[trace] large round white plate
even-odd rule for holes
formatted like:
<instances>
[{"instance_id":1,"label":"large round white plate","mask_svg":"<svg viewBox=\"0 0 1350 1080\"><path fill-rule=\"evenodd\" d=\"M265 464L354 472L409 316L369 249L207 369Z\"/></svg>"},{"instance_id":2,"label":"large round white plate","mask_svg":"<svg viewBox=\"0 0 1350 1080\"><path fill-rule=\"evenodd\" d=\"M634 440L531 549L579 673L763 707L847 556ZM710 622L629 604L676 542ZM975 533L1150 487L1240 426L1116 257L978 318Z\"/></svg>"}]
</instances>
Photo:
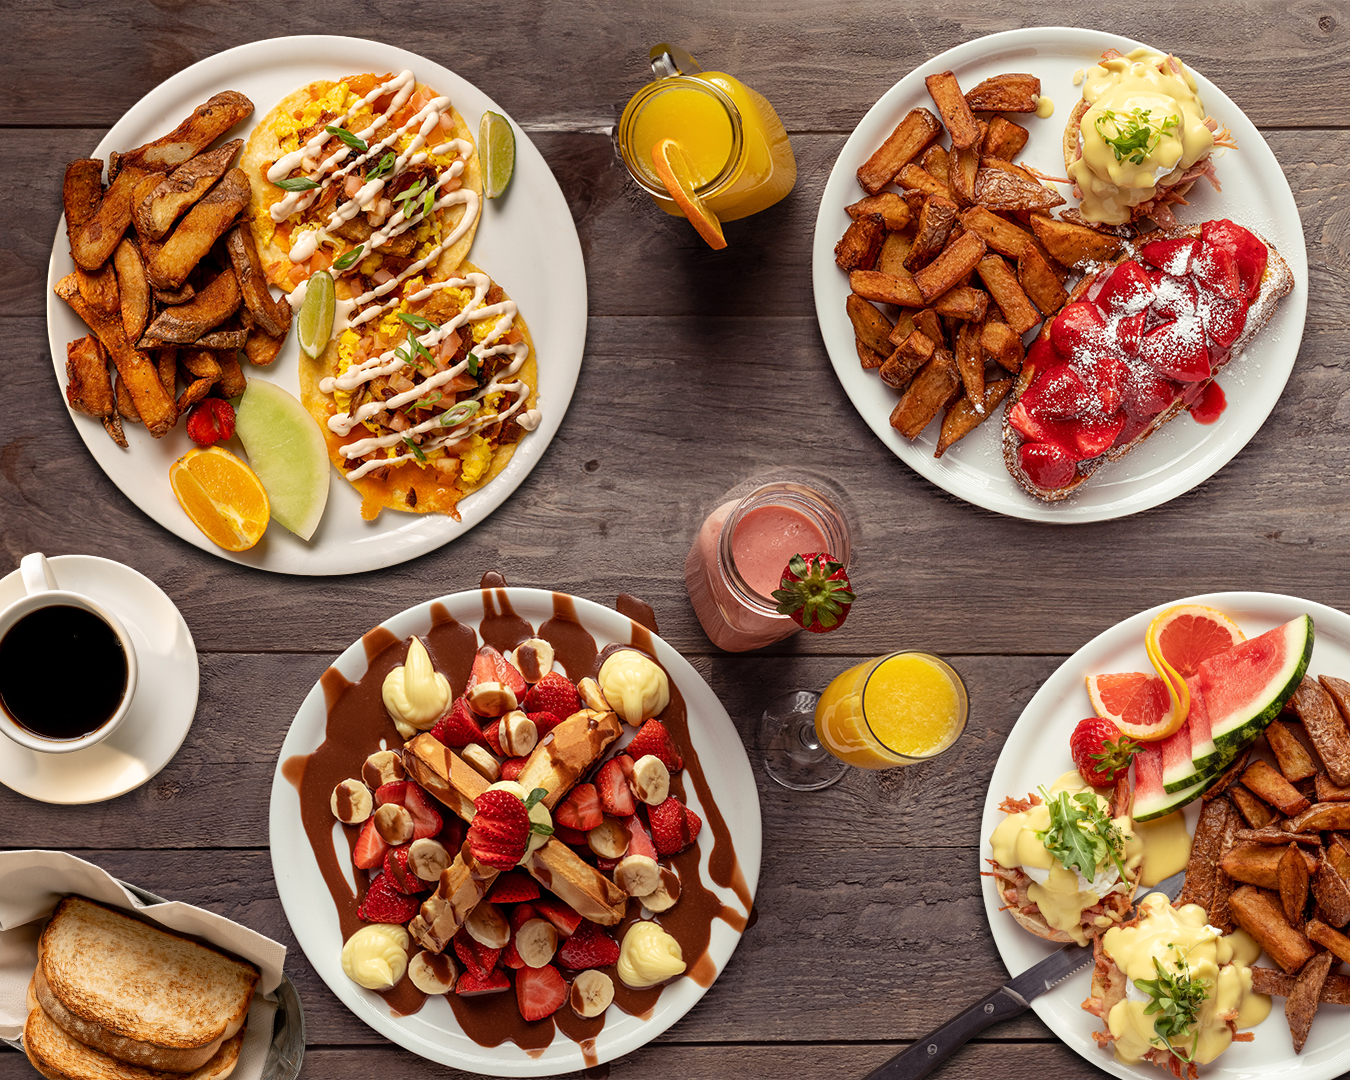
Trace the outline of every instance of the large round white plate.
<instances>
[{"instance_id":1,"label":"large round white plate","mask_svg":"<svg viewBox=\"0 0 1350 1080\"><path fill-rule=\"evenodd\" d=\"M433 1061L478 1073L516 1077L552 1075L586 1067L580 1046L559 1033L540 1057L532 1058L509 1041L495 1048L480 1046L462 1032L447 1002L431 998L418 1014L395 1019L381 996L361 988L343 973L340 962L342 940L337 916L300 819L298 791L281 773L281 763L293 755L313 752L325 739L327 716L323 690L317 682L299 709L282 747L271 793L269 831L273 868L284 910L306 956L331 990L364 1022L397 1044ZM757 884L763 843L756 783L740 737L720 701L691 665L661 638L653 635L655 655L686 699L690 736L730 832L737 859L753 898ZM594 1048L599 1063L635 1050L666 1030L698 1002L706 990L686 976L665 987L650 1018L644 1020L612 1010ZM457 621L478 628L483 615L482 593L476 590L449 595L411 607L380 624L400 638L428 632L433 602L443 604ZM600 646L631 642L632 624L628 618L589 600L574 598L578 620ZM511 587L506 593L516 613L536 627L554 615L553 592ZM708 953L719 976L741 937L723 921L714 919ZM367 657L358 639L332 665L353 682L367 671ZM701 879L735 912L743 909L733 892L712 884L707 870L712 844L704 844L700 862ZM692 784L686 793L696 814L703 809Z\"/></svg>"},{"instance_id":2,"label":"large round white plate","mask_svg":"<svg viewBox=\"0 0 1350 1080\"><path fill-rule=\"evenodd\" d=\"M1008 795L1022 797L1074 768L1068 749L1069 737L1078 721L1093 714L1083 681L1088 674L1152 670L1144 650L1144 635L1150 622L1168 603L1136 615L1103 632L1065 661L1030 701L1008 737L992 775L980 827L981 859L989 857L988 838L1004 816L997 806ZM1269 1017L1256 1029L1253 1043L1237 1043L1201 1072L1207 1077L1324 1080L1340 1076L1350 1068L1350 1030L1341 1011L1331 1006L1318 1013L1303 1053L1295 1056L1280 998ZM1338 610L1290 596L1255 592L1210 593L1174 602L1207 604L1231 616L1250 638L1306 613L1314 620L1315 642L1308 674L1350 675L1350 617ZM1035 999L1032 1007L1056 1035L1094 1065L1119 1077L1153 1080L1160 1074L1153 1067L1123 1065L1107 1050L1099 1049L1090 1034L1103 1025L1079 1006L1088 995L1090 966ZM1024 931L1001 907L992 880L984 877L982 885L986 911L998 950L1010 974L1016 976L1060 947ZM1199 802L1184 811L1192 833L1199 814ZM1264 955L1261 964L1274 966Z\"/></svg>"},{"instance_id":3,"label":"large round white plate","mask_svg":"<svg viewBox=\"0 0 1350 1080\"><path fill-rule=\"evenodd\" d=\"M151 580L124 564L87 555L64 555L48 559L59 588L86 595L107 607L121 619L133 641L140 670L138 688L130 709L118 730L96 745L68 754L42 754L0 737L0 783L34 800L57 804L86 804L110 800L140 786L157 774L174 757L186 737L194 718L199 689L198 658L189 628L173 601ZM0 609L25 596L18 569L0 580Z\"/></svg>"},{"instance_id":4,"label":"large round white plate","mask_svg":"<svg viewBox=\"0 0 1350 1080\"><path fill-rule=\"evenodd\" d=\"M541 459L561 423L578 379L586 330L587 296L584 264L575 225L558 184L536 147L515 123L516 159L512 183L502 198L486 200L470 257L517 302L537 348L541 426L523 439L504 473L460 502L461 521L443 515L382 512L374 523L361 520L359 495L351 485L332 477L328 506L316 534L306 543L274 522L254 550L231 554L215 546L190 522L167 483L170 463L193 446L181 423L161 440L152 439L142 425L126 424L129 449L119 449L94 418L72 411L73 421L91 453L115 484L145 513L184 540L225 559L270 571L304 575L349 574L397 564L436 549L474 527L505 501ZM117 122L93 152L96 157L131 148L169 131L209 96L228 89L245 93L256 106L252 116L227 136L244 138L284 95L312 81L371 71L412 70L420 80L449 95L475 134L483 111L505 111L478 88L432 60L375 41L333 36L300 36L261 41L231 49L194 64L151 91ZM59 384L64 389L66 345L90 331L50 289L72 268L63 218L58 227L49 268L47 303L49 341ZM248 377L274 381L298 396L298 345L293 331L274 364L264 369L245 365Z\"/></svg>"},{"instance_id":5,"label":"large round white plate","mask_svg":"<svg viewBox=\"0 0 1350 1080\"><path fill-rule=\"evenodd\" d=\"M1016 117L1032 134L1018 161L1061 176L1063 125L1082 91L1072 83L1073 73L1094 63L1111 46L1127 52L1142 43L1110 34L1074 28L1037 27L994 34L958 46L925 63L892 87L869 111L846 142L825 187L813 242L813 280L817 315L828 354L847 395L870 428L911 468L947 491L977 506L1024 519L1068 523L1113 519L1161 504L1201 483L1233 458L1260 428L1282 392L1298 352L1306 314L1308 267L1303 235L1295 202L1278 162L1253 124L1222 91L1196 72L1200 95L1212 116L1230 127L1240 150L1226 152L1217 162L1222 194L1197 183L1181 220L1195 223L1226 216L1261 233L1281 252L1295 275L1294 291L1283 300L1273 320L1219 378L1229 405L1215 424L1202 427L1187 416L1175 419L1121 461L1104 466L1076 495L1060 503L1043 503L1024 493L1006 471L999 440L1001 412L935 460L936 420L917 441L906 440L888 424L897 396L858 363L852 327L846 315L847 276L834 264L834 246L850 222L844 208L864 195L854 173L912 107L934 108L923 81L927 75L951 69L967 90L983 79L1007 71L1024 71L1037 75L1056 106L1053 118Z\"/></svg>"}]
</instances>

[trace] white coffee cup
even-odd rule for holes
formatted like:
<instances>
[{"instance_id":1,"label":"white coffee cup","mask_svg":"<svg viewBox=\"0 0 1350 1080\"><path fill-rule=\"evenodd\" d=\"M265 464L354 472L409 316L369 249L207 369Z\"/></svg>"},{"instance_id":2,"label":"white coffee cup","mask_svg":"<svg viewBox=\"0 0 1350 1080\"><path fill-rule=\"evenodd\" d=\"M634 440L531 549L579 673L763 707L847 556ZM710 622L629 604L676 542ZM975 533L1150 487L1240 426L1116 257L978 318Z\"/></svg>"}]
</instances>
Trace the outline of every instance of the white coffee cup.
<instances>
[{"instance_id":1,"label":"white coffee cup","mask_svg":"<svg viewBox=\"0 0 1350 1080\"><path fill-rule=\"evenodd\" d=\"M0 647L9 632L27 616L44 608L66 606L84 610L94 615L111 629L121 646L126 662L126 683L116 709L108 719L94 730L78 738L62 739L44 737L19 723L0 700L0 732L19 745L42 753L68 753L84 749L105 739L117 729L129 710L136 689L138 668L134 645L122 621L102 604L82 594L59 588L50 564L40 552L24 556L20 564L20 576L26 595L0 611ZM59 710L68 687L51 686L51 709ZM73 684L80 676L80 657L70 657L69 677Z\"/></svg>"}]
</instances>

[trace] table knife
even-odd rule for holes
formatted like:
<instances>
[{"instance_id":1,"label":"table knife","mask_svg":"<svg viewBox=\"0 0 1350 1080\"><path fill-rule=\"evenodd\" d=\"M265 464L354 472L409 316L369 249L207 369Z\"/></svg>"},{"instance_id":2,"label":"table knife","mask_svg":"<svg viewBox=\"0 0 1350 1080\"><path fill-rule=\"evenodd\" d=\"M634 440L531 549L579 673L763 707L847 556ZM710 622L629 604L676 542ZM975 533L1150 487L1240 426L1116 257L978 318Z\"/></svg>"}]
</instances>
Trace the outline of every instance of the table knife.
<instances>
[{"instance_id":1,"label":"table knife","mask_svg":"<svg viewBox=\"0 0 1350 1080\"><path fill-rule=\"evenodd\" d=\"M967 1010L923 1037L867 1075L864 1080L916 1080L927 1075L972 1038L993 1024L1020 1014L1029 1009L1032 1000L1093 961L1093 946L1070 943L995 990ZM1181 871L1144 893L1163 892L1173 901L1180 893L1186 873Z\"/></svg>"}]
</instances>

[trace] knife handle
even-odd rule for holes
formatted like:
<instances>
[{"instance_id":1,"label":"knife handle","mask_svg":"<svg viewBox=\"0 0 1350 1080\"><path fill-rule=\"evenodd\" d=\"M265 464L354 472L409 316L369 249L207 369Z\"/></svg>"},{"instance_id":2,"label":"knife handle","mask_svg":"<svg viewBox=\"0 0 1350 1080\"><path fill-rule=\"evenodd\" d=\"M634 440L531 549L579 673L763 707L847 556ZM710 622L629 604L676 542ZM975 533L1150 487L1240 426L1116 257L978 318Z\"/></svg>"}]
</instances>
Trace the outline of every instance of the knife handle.
<instances>
[{"instance_id":1,"label":"knife handle","mask_svg":"<svg viewBox=\"0 0 1350 1080\"><path fill-rule=\"evenodd\" d=\"M866 1080L914 1080L926 1076L968 1041L993 1024L1020 1014L1031 1006L1007 987L1000 987L975 1005L930 1033L867 1075Z\"/></svg>"}]
</instances>

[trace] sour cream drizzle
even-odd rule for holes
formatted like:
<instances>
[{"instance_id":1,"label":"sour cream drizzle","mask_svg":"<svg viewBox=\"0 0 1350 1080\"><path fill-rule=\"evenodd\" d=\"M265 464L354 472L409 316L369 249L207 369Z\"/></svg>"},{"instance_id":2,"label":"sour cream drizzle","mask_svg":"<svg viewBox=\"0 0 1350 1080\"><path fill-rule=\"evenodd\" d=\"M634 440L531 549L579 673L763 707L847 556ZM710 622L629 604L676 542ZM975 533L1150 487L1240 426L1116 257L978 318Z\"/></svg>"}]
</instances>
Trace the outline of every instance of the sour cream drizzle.
<instances>
[{"instance_id":1,"label":"sour cream drizzle","mask_svg":"<svg viewBox=\"0 0 1350 1080\"><path fill-rule=\"evenodd\" d=\"M422 452L438 449L515 415L518 426L533 431L543 417L537 409L521 410L531 389L524 381L511 378L521 369L530 351L524 341L513 344L499 341L510 329L519 309L509 298L491 306L482 303L492 283L488 275L471 271L466 277L435 282L408 298L410 305L425 301L439 289L471 287L475 296L454 318L416 339L432 351L444 338L468 322L497 319L491 331L470 350L480 361L494 355L511 354L512 360L472 397L480 402L492 393L506 392L515 398L506 409L483 415L483 410L448 431L441 427L439 415L401 432L361 439L341 447L340 452L346 460L359 459L375 451L398 445L415 435L441 432L418 446ZM467 359L429 377L411 389L386 400L365 402L353 412L339 412L328 420L329 429L341 437L350 434L357 425L383 411L397 411L440 387L468 369ZM318 387L328 395L338 389L352 391L378 377L396 373L406 365L393 348L350 367L338 376L324 377ZM345 474L352 481L378 468L418 460L414 453L391 457L373 458Z\"/></svg>"}]
</instances>

